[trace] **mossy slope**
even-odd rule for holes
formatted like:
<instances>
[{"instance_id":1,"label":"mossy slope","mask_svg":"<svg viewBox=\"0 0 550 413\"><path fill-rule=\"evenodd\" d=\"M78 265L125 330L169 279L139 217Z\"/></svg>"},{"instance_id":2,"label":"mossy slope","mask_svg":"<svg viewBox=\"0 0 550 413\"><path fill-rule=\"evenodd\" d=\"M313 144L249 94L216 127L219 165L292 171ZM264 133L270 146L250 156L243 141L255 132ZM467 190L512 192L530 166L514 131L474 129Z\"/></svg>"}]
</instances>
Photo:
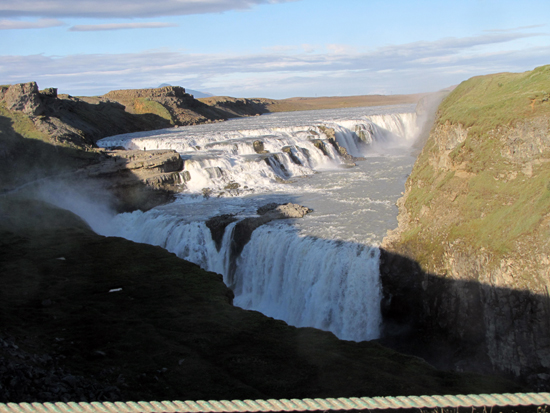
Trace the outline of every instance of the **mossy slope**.
<instances>
[{"instance_id":1,"label":"mossy slope","mask_svg":"<svg viewBox=\"0 0 550 413\"><path fill-rule=\"evenodd\" d=\"M460 242L477 249L482 248L495 257L494 265L502 255L518 250L518 244L528 239L545 244L548 237L547 215L550 211L550 141L548 137L550 129L550 66L544 66L529 72L518 74L506 73L472 78L458 86L440 105L437 121L407 183L407 194L403 205L409 216L409 224L401 238L401 248L407 250L430 271L445 271L441 263L444 246Z\"/></svg>"},{"instance_id":2,"label":"mossy slope","mask_svg":"<svg viewBox=\"0 0 550 413\"><path fill-rule=\"evenodd\" d=\"M386 300L400 295L404 309L408 306L415 309L396 321L400 327L416 326L411 332L413 339L429 347L435 340L451 354L446 364L453 368L467 366L477 371L490 371L521 378L533 389L546 392L550 387L550 379L547 374L550 357L550 302L548 294L550 287L550 104L550 65L520 74L504 73L473 78L459 85L441 104L435 124L407 182L405 195L399 201L399 227L385 238L382 246L394 257L408 257L409 267L393 264L381 265ZM407 287L416 291L415 297L406 296ZM400 312L394 299L392 311Z\"/></svg>"}]
</instances>

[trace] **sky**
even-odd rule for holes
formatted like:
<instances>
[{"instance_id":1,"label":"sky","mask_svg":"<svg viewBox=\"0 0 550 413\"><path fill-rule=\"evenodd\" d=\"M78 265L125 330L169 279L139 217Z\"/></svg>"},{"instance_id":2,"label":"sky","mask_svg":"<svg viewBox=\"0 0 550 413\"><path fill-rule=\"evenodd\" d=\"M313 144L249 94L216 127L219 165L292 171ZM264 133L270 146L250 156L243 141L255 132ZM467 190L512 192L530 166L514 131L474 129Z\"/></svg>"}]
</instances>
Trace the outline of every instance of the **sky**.
<instances>
[{"instance_id":1,"label":"sky","mask_svg":"<svg viewBox=\"0 0 550 413\"><path fill-rule=\"evenodd\" d=\"M57 87L59 92L79 96L96 96L116 89L147 88L169 84L216 95L275 98L385 94L405 94L436 91L459 83L473 76L501 72L521 72L550 63L550 0L218 0L0 0L0 85L36 81L40 88Z\"/></svg>"}]
</instances>

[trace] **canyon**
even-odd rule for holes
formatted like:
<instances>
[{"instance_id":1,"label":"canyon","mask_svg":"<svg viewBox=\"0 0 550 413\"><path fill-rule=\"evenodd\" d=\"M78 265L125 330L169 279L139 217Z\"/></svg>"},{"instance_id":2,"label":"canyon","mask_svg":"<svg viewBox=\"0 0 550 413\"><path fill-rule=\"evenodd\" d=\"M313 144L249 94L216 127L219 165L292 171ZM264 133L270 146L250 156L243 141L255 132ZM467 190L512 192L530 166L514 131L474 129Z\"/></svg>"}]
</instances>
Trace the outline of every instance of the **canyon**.
<instances>
[{"instance_id":1,"label":"canyon","mask_svg":"<svg viewBox=\"0 0 550 413\"><path fill-rule=\"evenodd\" d=\"M182 186L183 161L175 150L98 148L97 141L105 136L201 123L215 123L234 116L255 116L275 108L278 102L262 99L206 98L196 100L179 87L111 92L95 98L59 96L55 90L39 91L35 83L0 87L0 148L2 183L2 275L11 289L3 289L1 370L19 379L20 387L2 381L3 401L83 400L278 397L332 397L382 395L502 392L548 389L550 355L548 281L548 158L550 66L520 75L503 74L471 79L450 92L434 115L434 128L424 131L425 142L399 203L399 226L384 239L380 253L382 338L370 342L339 341L333 334L310 328L296 328L253 311L246 311L232 305L234 296L218 276L156 247L98 235L73 214L27 196L45 177L56 177L92 190L119 212L148 209L172 201ZM490 103L474 107L468 98L478 93ZM141 361L144 349L157 349ZM65 297L79 297L77 307ZM77 393L77 382L89 393ZM509 120L498 111L511 113Z\"/></svg>"}]
</instances>

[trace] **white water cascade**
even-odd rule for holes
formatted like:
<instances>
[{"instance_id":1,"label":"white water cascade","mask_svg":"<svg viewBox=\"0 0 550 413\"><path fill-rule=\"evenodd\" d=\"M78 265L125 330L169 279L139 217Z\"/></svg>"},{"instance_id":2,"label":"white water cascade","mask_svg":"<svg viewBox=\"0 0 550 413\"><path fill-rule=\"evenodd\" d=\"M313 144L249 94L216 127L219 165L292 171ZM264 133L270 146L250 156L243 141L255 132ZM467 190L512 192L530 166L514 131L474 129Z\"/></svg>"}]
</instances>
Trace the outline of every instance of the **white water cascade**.
<instances>
[{"instance_id":1,"label":"white water cascade","mask_svg":"<svg viewBox=\"0 0 550 413\"><path fill-rule=\"evenodd\" d=\"M377 246L388 229L395 227L397 210L394 206L414 161L408 150L419 129L412 106L284 113L200 126L115 136L99 142L104 147L121 146L132 149L176 149L185 161L185 185L177 201L145 212L137 211L116 216L105 233L160 246L208 270L223 274L225 283L235 292L234 304L246 309L253 309L296 326L309 326L331 331L342 339L359 341L378 338L380 329L379 251ZM231 256L233 229L240 219L256 216L257 208L269 202L302 204L315 211L301 219L272 221L255 229L239 256ZM206 224L207 219L229 213L236 221L226 226L219 251ZM339 146L345 148L349 156L343 156Z\"/></svg>"},{"instance_id":2,"label":"white water cascade","mask_svg":"<svg viewBox=\"0 0 550 413\"><path fill-rule=\"evenodd\" d=\"M276 228L265 226L257 229L238 260L234 286L235 304L243 308L254 309L274 318L281 319L297 327L310 326L331 331L340 338L359 341L377 338L381 319L379 311L380 293L378 286L378 249L358 244L298 235L287 226Z\"/></svg>"},{"instance_id":3,"label":"white water cascade","mask_svg":"<svg viewBox=\"0 0 550 413\"><path fill-rule=\"evenodd\" d=\"M184 170L181 175L188 193L206 193L219 196L230 196L278 190L281 182L312 174L316 172L350 164L352 160L341 157L338 146L344 148L351 157L361 157L373 149L409 145L419 131L416 116L409 105L392 108L396 113L376 114L372 108L347 109L347 118L337 117L338 110L311 111L294 113L276 113L253 118L231 120L227 122L113 136L99 141L97 145L105 147L123 147L127 149L170 149L178 151L184 161ZM404 109L409 111L397 112Z\"/></svg>"}]
</instances>

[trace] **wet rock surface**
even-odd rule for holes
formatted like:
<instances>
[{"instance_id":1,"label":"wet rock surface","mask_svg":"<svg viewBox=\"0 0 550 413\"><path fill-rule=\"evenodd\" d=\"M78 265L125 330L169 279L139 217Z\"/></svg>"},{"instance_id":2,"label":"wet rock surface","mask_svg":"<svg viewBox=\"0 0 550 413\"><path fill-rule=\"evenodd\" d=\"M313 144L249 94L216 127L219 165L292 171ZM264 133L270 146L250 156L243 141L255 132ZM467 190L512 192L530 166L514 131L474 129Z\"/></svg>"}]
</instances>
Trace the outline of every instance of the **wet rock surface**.
<instances>
[{"instance_id":1,"label":"wet rock surface","mask_svg":"<svg viewBox=\"0 0 550 413\"><path fill-rule=\"evenodd\" d=\"M259 208L257 212L260 217L251 217L241 220L235 227L233 237L232 252L232 256L236 257L241 253L243 248L250 239L253 231L258 227L274 220L296 218L300 218L313 211L306 207L294 203L283 204L271 203Z\"/></svg>"},{"instance_id":2,"label":"wet rock surface","mask_svg":"<svg viewBox=\"0 0 550 413\"><path fill-rule=\"evenodd\" d=\"M216 216L209 219L205 222L206 226L211 230L212 238L216 245L217 250L220 250L224 234L227 226L233 222L234 222L238 219L234 215L230 214L225 214Z\"/></svg>"},{"instance_id":3,"label":"wet rock surface","mask_svg":"<svg viewBox=\"0 0 550 413\"><path fill-rule=\"evenodd\" d=\"M258 216L245 218L239 221L235 226L233 230L230 251L230 262L228 279L231 280L233 274L236 269L236 260L241 253L246 244L250 241L253 231L257 228L274 220L284 219L301 218L314 211L302 205L290 203L284 204L270 203L258 208L257 212ZM205 223L210 230L218 251L220 250L222 240L227 226L233 222L237 221L236 216L229 214L225 214L211 218Z\"/></svg>"}]
</instances>

